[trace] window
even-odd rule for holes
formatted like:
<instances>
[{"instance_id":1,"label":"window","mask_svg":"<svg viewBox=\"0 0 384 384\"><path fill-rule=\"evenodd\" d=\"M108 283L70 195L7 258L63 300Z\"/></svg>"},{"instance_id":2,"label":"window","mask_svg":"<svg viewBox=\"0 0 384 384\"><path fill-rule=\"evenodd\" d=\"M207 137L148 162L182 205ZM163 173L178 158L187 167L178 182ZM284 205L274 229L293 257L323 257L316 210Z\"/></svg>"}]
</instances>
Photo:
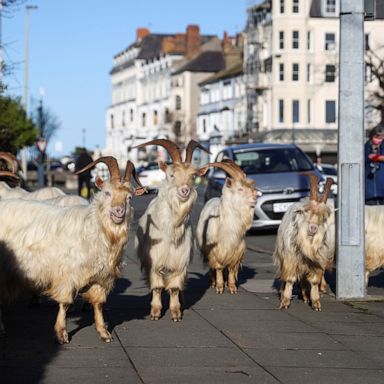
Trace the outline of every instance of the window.
<instances>
[{"instance_id":1,"label":"window","mask_svg":"<svg viewBox=\"0 0 384 384\"><path fill-rule=\"evenodd\" d=\"M279 81L284 81L284 63L279 63Z\"/></svg>"},{"instance_id":2,"label":"window","mask_svg":"<svg viewBox=\"0 0 384 384\"><path fill-rule=\"evenodd\" d=\"M293 63L292 66L292 81L299 81L299 64L297 63Z\"/></svg>"},{"instance_id":3,"label":"window","mask_svg":"<svg viewBox=\"0 0 384 384\"><path fill-rule=\"evenodd\" d=\"M206 119L204 119L202 120L203 124L203 133L206 133Z\"/></svg>"},{"instance_id":4,"label":"window","mask_svg":"<svg viewBox=\"0 0 384 384\"><path fill-rule=\"evenodd\" d=\"M299 100L293 100L292 103L292 123L299 123Z\"/></svg>"},{"instance_id":5,"label":"window","mask_svg":"<svg viewBox=\"0 0 384 384\"><path fill-rule=\"evenodd\" d=\"M158 114L157 110L154 110L153 113L153 125L157 125L158 123Z\"/></svg>"},{"instance_id":6,"label":"window","mask_svg":"<svg viewBox=\"0 0 384 384\"><path fill-rule=\"evenodd\" d=\"M365 34L365 49L366 51L370 49L369 42L369 34Z\"/></svg>"},{"instance_id":7,"label":"window","mask_svg":"<svg viewBox=\"0 0 384 384\"><path fill-rule=\"evenodd\" d=\"M310 51L311 49L311 33L309 30L307 33L307 50Z\"/></svg>"},{"instance_id":8,"label":"window","mask_svg":"<svg viewBox=\"0 0 384 384\"><path fill-rule=\"evenodd\" d=\"M333 13L333 15L336 11L336 0L324 0L326 1L325 12L328 13Z\"/></svg>"},{"instance_id":9,"label":"window","mask_svg":"<svg viewBox=\"0 0 384 384\"><path fill-rule=\"evenodd\" d=\"M181 110L181 98L178 94L175 99L175 109L177 110Z\"/></svg>"},{"instance_id":10,"label":"window","mask_svg":"<svg viewBox=\"0 0 384 384\"><path fill-rule=\"evenodd\" d=\"M370 65L366 63L365 66L365 82L371 82L373 80L372 69Z\"/></svg>"},{"instance_id":11,"label":"window","mask_svg":"<svg viewBox=\"0 0 384 384\"><path fill-rule=\"evenodd\" d=\"M299 31L293 31L292 36L292 48L295 49L299 49Z\"/></svg>"},{"instance_id":12,"label":"window","mask_svg":"<svg viewBox=\"0 0 384 384\"><path fill-rule=\"evenodd\" d=\"M284 14L285 10L285 0L280 0L280 14Z\"/></svg>"},{"instance_id":13,"label":"window","mask_svg":"<svg viewBox=\"0 0 384 384\"><path fill-rule=\"evenodd\" d=\"M310 124L311 122L311 101L309 98L307 101L307 123Z\"/></svg>"},{"instance_id":14,"label":"window","mask_svg":"<svg viewBox=\"0 0 384 384\"><path fill-rule=\"evenodd\" d=\"M284 121L284 101L285 100L281 99L279 101L278 109L279 107L278 113L279 119L279 123L283 123Z\"/></svg>"},{"instance_id":15,"label":"window","mask_svg":"<svg viewBox=\"0 0 384 384\"><path fill-rule=\"evenodd\" d=\"M325 72L325 82L335 82L335 78L336 76L335 71L336 73L336 69L335 65L326 65Z\"/></svg>"},{"instance_id":16,"label":"window","mask_svg":"<svg viewBox=\"0 0 384 384\"><path fill-rule=\"evenodd\" d=\"M284 49L284 31L280 31L279 34L279 49L282 49L280 50Z\"/></svg>"},{"instance_id":17,"label":"window","mask_svg":"<svg viewBox=\"0 0 384 384\"><path fill-rule=\"evenodd\" d=\"M146 113L144 113L146 112L142 113L142 127L145 127L146 125Z\"/></svg>"},{"instance_id":18,"label":"window","mask_svg":"<svg viewBox=\"0 0 384 384\"><path fill-rule=\"evenodd\" d=\"M110 116L110 126L112 130L114 127L114 116L112 113Z\"/></svg>"},{"instance_id":19,"label":"window","mask_svg":"<svg viewBox=\"0 0 384 384\"><path fill-rule=\"evenodd\" d=\"M311 64L308 63L307 66L307 79L306 79L309 84L311 81Z\"/></svg>"},{"instance_id":20,"label":"window","mask_svg":"<svg viewBox=\"0 0 384 384\"><path fill-rule=\"evenodd\" d=\"M181 123L180 121L176 121L174 125L174 133L176 137L176 138L180 138L181 134Z\"/></svg>"},{"instance_id":21,"label":"window","mask_svg":"<svg viewBox=\"0 0 384 384\"><path fill-rule=\"evenodd\" d=\"M130 122L133 122L134 120L134 113L133 109L130 109Z\"/></svg>"},{"instance_id":22,"label":"window","mask_svg":"<svg viewBox=\"0 0 384 384\"><path fill-rule=\"evenodd\" d=\"M125 127L125 110L123 110L122 113L122 126Z\"/></svg>"},{"instance_id":23,"label":"window","mask_svg":"<svg viewBox=\"0 0 384 384\"><path fill-rule=\"evenodd\" d=\"M336 102L333 100L327 100L326 103L326 114L325 119L326 123L335 123L336 121Z\"/></svg>"},{"instance_id":24,"label":"window","mask_svg":"<svg viewBox=\"0 0 384 384\"><path fill-rule=\"evenodd\" d=\"M299 0L293 0L293 3L292 12L297 14L298 12L299 14Z\"/></svg>"},{"instance_id":25,"label":"window","mask_svg":"<svg viewBox=\"0 0 384 384\"><path fill-rule=\"evenodd\" d=\"M333 33L326 33L325 36L325 50L327 51L331 51L335 50L335 34Z\"/></svg>"}]
</instances>

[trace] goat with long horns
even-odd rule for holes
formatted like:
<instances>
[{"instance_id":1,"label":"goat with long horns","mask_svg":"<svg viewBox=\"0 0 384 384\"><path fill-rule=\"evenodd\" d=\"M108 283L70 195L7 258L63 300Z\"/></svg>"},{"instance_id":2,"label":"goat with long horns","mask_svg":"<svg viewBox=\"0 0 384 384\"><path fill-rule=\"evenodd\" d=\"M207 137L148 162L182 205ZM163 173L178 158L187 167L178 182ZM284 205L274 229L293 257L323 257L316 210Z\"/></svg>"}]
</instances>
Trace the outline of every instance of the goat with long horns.
<instances>
[{"instance_id":1,"label":"goat with long horns","mask_svg":"<svg viewBox=\"0 0 384 384\"><path fill-rule=\"evenodd\" d=\"M333 182L332 178L327 178L323 194L319 199L318 194L318 179L316 175L309 173L310 185L310 193L309 200L297 203L290 206L283 218L278 230L275 249L272 257L277 269L276 278L282 281L280 295L280 308L286 309L290 306L293 284L300 281L304 302L311 302L312 308L317 311L321 310L319 287L324 277L324 272L333 265L335 250L335 230L334 209L332 205L327 202Z\"/></svg>"},{"instance_id":2,"label":"goat with long horns","mask_svg":"<svg viewBox=\"0 0 384 384\"><path fill-rule=\"evenodd\" d=\"M187 145L185 161L183 163L180 148L170 140L160 139L149 141L137 147L143 147L149 145L159 145L165 148L169 154L173 162L169 165L159 160L159 167L165 173L166 178L159 189L158 195L152 200L144 214L139 221L135 242L138 256L152 292L151 313L151 319L156 320L160 319L162 307L161 293L164 288L170 295L170 304L171 316L174 321L180 321L182 316L179 296L184 287L188 266L193 250L192 230L190 220L190 213L197 196L194 184L195 176L203 176L208 170L207 166L196 169L191 163L194 150L198 148L208 152L201 144L193 140Z\"/></svg>"},{"instance_id":3,"label":"goat with long horns","mask_svg":"<svg viewBox=\"0 0 384 384\"><path fill-rule=\"evenodd\" d=\"M237 293L237 281L238 271L246 250L245 233L251 227L258 194L254 180L248 179L242 169L232 160L225 160L221 162L215 162L207 165L220 168L229 175L224 184L221 198L214 198L208 201L201 212L196 231L197 243L204 259L209 265L211 269L210 285L220 294L224 292L224 281L223 270L228 269L228 280L227 285L231 294Z\"/></svg>"}]
</instances>

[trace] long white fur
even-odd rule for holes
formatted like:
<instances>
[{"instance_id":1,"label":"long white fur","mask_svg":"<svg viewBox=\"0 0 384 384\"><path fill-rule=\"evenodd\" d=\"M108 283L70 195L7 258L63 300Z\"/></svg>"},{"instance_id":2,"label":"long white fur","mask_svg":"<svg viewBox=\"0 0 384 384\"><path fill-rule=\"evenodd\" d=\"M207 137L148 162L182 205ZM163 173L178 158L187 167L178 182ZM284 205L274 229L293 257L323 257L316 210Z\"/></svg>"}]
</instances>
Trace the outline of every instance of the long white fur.
<instances>
[{"instance_id":1,"label":"long white fur","mask_svg":"<svg viewBox=\"0 0 384 384\"><path fill-rule=\"evenodd\" d=\"M65 194L61 189L54 187L46 187L30 192L20 187L10 188L6 182L0 181L0 198L13 199L18 198L34 200L44 200L51 199L58 196L64 196Z\"/></svg>"},{"instance_id":2,"label":"long white fur","mask_svg":"<svg viewBox=\"0 0 384 384\"><path fill-rule=\"evenodd\" d=\"M304 201L292 205L284 215L278 230L277 235L275 249L272 257L277 269L276 277L283 281L281 296L281 308L288 308L290 302L293 284L297 281L303 282L308 281L311 285L311 295L312 305L315 310L321 310L318 292L318 287L321 282L324 272L333 263L335 251L335 224L333 208L331 204L318 203L311 201ZM316 235L308 235L308 227L311 221L312 208L320 208L322 213L321 218L317 223L319 225ZM307 298L303 292L305 302Z\"/></svg>"},{"instance_id":3,"label":"long white fur","mask_svg":"<svg viewBox=\"0 0 384 384\"><path fill-rule=\"evenodd\" d=\"M127 203L124 223L117 225L111 220L110 213L111 202L107 202L103 191L96 194L90 205L63 207L48 204L44 202L20 199L0 200L0 207L0 285L0 301L10 301L26 285L45 292L56 301L67 304L71 303L75 294L85 287L90 287L103 298L109 293L121 267L123 250L128 240L128 226L131 219L131 207ZM103 338L107 341L110 335ZM64 337L64 342L69 342Z\"/></svg>"},{"instance_id":4,"label":"long white fur","mask_svg":"<svg viewBox=\"0 0 384 384\"><path fill-rule=\"evenodd\" d=\"M253 220L254 208L250 205L250 201L254 193L250 188L243 185L238 181L233 181L234 185L229 189L225 183L221 198L213 198L206 203L200 215L196 232L196 236L197 244L203 256L208 262L212 270L219 270L220 275L225 267L229 269L229 274L234 274L228 278L228 287L231 293L236 293L237 290L236 285L238 270L246 249L245 236L246 231L251 227ZM223 281L214 282L214 271L212 271L211 286L216 286L217 293L223 293ZM236 189L241 188L241 193ZM216 277L221 281L221 276Z\"/></svg>"},{"instance_id":5,"label":"long white fur","mask_svg":"<svg viewBox=\"0 0 384 384\"><path fill-rule=\"evenodd\" d=\"M166 172L167 178L163 182L159 189L158 195L152 200L144 214L139 221L135 241L138 257L145 273L153 295L151 314L151 318L156 320L160 317L161 305L161 289L167 289L171 295L170 306L173 320L178 322L181 318L180 304L178 299L179 291L183 291L188 267L193 250L192 231L190 219L190 212L197 197L197 193L190 181L191 176L197 172L191 165L176 163L168 166ZM187 201L181 201L177 195L177 188L185 184L190 184L191 191Z\"/></svg>"}]
</instances>

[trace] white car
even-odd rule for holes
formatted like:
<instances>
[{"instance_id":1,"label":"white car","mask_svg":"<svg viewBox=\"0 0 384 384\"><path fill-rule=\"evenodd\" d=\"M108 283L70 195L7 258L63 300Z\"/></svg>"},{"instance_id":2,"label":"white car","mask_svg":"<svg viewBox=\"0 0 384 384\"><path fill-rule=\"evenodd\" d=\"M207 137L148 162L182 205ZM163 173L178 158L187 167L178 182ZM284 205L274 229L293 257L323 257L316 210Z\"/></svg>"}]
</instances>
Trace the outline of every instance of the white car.
<instances>
[{"instance_id":1,"label":"white car","mask_svg":"<svg viewBox=\"0 0 384 384\"><path fill-rule=\"evenodd\" d=\"M332 185L331 190L334 195L337 195L338 188L337 185L338 178L337 177L337 171L336 167L330 164L319 164L321 165L316 165L316 166L325 178L331 178L334 180L335 184Z\"/></svg>"},{"instance_id":2,"label":"white car","mask_svg":"<svg viewBox=\"0 0 384 384\"><path fill-rule=\"evenodd\" d=\"M160 184L165 178L165 172L161 171L157 162L150 162L148 165L142 168L138 171L138 176L143 186L147 188L148 191L152 191L157 190Z\"/></svg>"}]
</instances>

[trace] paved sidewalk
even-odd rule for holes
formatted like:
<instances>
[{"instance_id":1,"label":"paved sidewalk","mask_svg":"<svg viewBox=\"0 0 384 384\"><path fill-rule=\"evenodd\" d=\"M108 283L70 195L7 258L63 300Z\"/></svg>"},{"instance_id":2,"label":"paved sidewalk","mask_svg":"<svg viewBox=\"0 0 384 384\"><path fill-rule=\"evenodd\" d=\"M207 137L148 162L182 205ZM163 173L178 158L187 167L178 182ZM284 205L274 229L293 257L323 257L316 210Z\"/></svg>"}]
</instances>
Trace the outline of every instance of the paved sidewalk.
<instances>
[{"instance_id":1,"label":"paved sidewalk","mask_svg":"<svg viewBox=\"0 0 384 384\"><path fill-rule=\"evenodd\" d=\"M208 287L208 271L201 263L199 257L195 257L190 269L188 284L184 300L184 316L181 323L173 323L166 303L164 316L158 321L149 320L150 297L134 255L130 238L124 277L119 280L105 308L105 316L115 340L109 344L101 342L93 326L92 313L82 311L82 302L77 302L68 319L71 343L63 347L53 343L53 325L57 309L55 304L47 302L38 307L28 306L28 298L4 308L4 318L8 333L6 339L0 339L0 384L47 383L53 384L70 383L92 384L107 383L199 383L269 383L328 383L384 383L384 302L367 302L343 304L327 294L322 299L323 312L315 312L296 298L288 311L278 310L278 298L272 286L274 271L268 251L249 250L239 277L242 285L237 295L230 295L227 291L221 296ZM384 289L372 287L372 293L382 296ZM384 278L383 273L374 282Z\"/></svg>"}]
</instances>

